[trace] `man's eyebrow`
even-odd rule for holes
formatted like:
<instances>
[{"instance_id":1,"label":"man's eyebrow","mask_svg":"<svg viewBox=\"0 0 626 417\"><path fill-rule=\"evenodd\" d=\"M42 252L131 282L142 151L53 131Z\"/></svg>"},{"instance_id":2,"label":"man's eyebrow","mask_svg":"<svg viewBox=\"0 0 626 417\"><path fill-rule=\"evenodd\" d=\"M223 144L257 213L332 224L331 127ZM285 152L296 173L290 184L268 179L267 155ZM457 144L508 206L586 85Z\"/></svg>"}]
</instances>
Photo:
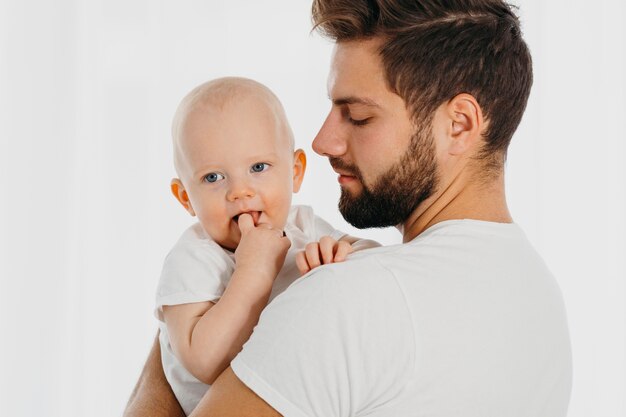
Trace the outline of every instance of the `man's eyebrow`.
<instances>
[{"instance_id":1,"label":"man's eyebrow","mask_svg":"<svg viewBox=\"0 0 626 417\"><path fill-rule=\"evenodd\" d=\"M379 104L372 100L367 98L358 97L352 96L344 97L333 99L331 98L333 104L339 106L341 105L360 104L372 107L380 107Z\"/></svg>"}]
</instances>

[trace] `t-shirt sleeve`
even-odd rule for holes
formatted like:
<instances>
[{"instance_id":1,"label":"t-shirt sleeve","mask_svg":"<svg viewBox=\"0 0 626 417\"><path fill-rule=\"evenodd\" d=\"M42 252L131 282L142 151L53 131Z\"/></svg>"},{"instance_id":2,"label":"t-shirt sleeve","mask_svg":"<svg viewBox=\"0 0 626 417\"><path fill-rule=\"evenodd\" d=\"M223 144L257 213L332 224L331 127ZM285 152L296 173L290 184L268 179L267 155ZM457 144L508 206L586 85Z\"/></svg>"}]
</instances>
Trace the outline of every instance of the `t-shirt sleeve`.
<instances>
[{"instance_id":1,"label":"t-shirt sleeve","mask_svg":"<svg viewBox=\"0 0 626 417\"><path fill-rule=\"evenodd\" d=\"M271 303L264 311L252 336L230 365L239 379L285 417L318 416L352 416L365 415L370 411L395 399L405 387L414 367L414 340L411 322L403 295L395 280L384 268L370 265L347 269L343 263L320 267L305 279L298 281Z\"/></svg>"},{"instance_id":2,"label":"t-shirt sleeve","mask_svg":"<svg viewBox=\"0 0 626 417\"><path fill-rule=\"evenodd\" d=\"M188 239L177 243L167 256L165 260L157 289L155 315L162 321L162 306L208 301L215 302L221 297L231 277L234 267L216 245L201 239Z\"/></svg>"}]
</instances>

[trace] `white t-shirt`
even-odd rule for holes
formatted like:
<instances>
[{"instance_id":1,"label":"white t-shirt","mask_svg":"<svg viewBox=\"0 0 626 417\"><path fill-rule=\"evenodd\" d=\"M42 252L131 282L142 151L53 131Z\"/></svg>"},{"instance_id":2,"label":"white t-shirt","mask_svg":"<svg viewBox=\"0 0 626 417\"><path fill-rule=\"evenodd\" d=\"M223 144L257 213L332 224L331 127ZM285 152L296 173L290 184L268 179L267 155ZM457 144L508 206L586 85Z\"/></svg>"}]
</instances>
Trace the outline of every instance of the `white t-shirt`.
<instances>
[{"instance_id":1,"label":"white t-shirt","mask_svg":"<svg viewBox=\"0 0 626 417\"><path fill-rule=\"evenodd\" d=\"M190 414L209 387L190 374L175 356L169 343L169 335L163 319L162 306L208 301L217 303L229 282L235 267L234 253L222 248L207 235L200 223L196 223L186 230L166 257L157 290L155 315L159 318L161 354L165 375L185 413ZM305 248L307 243L318 241L323 236L329 235L337 240L346 235L315 215L309 206L292 206L284 230L291 243L283 266L273 285L270 300L283 291L300 276L295 260L296 253ZM359 241L360 248L379 246L374 241Z\"/></svg>"},{"instance_id":2,"label":"white t-shirt","mask_svg":"<svg viewBox=\"0 0 626 417\"><path fill-rule=\"evenodd\" d=\"M437 224L406 244L378 248L355 254L347 262L319 267L274 300L264 311L250 339L231 365L237 376L259 396L286 417L320 416L417 417L565 417L571 386L571 352L565 311L560 290L549 270L517 225L467 220L453 220Z\"/></svg>"}]
</instances>

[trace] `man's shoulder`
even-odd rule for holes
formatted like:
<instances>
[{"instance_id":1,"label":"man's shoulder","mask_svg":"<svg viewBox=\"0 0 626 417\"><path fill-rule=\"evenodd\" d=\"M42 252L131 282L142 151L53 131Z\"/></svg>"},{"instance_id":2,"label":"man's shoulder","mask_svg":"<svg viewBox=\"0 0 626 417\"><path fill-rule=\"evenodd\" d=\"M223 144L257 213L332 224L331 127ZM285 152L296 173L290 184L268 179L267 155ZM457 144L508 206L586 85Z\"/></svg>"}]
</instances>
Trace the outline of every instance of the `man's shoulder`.
<instances>
[{"instance_id":1,"label":"man's shoulder","mask_svg":"<svg viewBox=\"0 0 626 417\"><path fill-rule=\"evenodd\" d=\"M406 300L392 273L370 254L334 264L318 267L297 281L270 303L264 311L250 339L232 363L235 373L255 392L284 415L347 415L349 410L339 413L337 409L321 409L320 404L330 406L345 398L352 390L365 398L372 390L372 385L384 386L384 401L399 394L414 369L415 339L410 312ZM290 412L295 403L299 412ZM390 383L395 389L388 389Z\"/></svg>"},{"instance_id":2,"label":"man's shoulder","mask_svg":"<svg viewBox=\"0 0 626 417\"><path fill-rule=\"evenodd\" d=\"M370 323L372 333L385 327L384 323L375 324L383 317L394 316L398 322L402 321L404 332L410 327L410 315L404 288L396 278L394 271L379 261L376 255L371 254L342 262L320 266L296 281L285 291L275 298L264 311L260 323L271 328L311 328L313 322L326 322L326 329L322 333L327 332L329 328L334 326L340 330L345 323L357 323L364 320ZM386 312L380 317L379 309Z\"/></svg>"},{"instance_id":3,"label":"man's shoulder","mask_svg":"<svg viewBox=\"0 0 626 417\"><path fill-rule=\"evenodd\" d=\"M318 267L298 280L286 291L285 296L292 295L296 297L300 294L306 295L317 294L322 297L339 301L343 298L351 298L357 293L365 299L372 297L374 298L383 293L397 293L396 273L391 266L395 256L402 256L395 247L381 247L366 250L350 255L349 259L343 262L324 265Z\"/></svg>"}]
</instances>

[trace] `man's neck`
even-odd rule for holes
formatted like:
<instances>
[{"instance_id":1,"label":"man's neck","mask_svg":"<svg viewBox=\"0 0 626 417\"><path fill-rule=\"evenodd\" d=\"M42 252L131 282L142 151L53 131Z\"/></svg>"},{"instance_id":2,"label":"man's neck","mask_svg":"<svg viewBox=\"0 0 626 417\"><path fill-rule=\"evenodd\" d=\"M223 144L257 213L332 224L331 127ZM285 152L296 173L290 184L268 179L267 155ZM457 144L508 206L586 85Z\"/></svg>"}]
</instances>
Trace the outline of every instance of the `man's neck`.
<instances>
[{"instance_id":1,"label":"man's neck","mask_svg":"<svg viewBox=\"0 0 626 417\"><path fill-rule=\"evenodd\" d=\"M492 179L484 181L477 181L475 175L470 174L468 170L464 170L452 179L445 187L441 187L437 192L422 203L401 226L404 242L408 242L433 225L448 220L469 219L503 223L511 223L512 219L507 206L504 187L504 174L502 173Z\"/></svg>"}]
</instances>

